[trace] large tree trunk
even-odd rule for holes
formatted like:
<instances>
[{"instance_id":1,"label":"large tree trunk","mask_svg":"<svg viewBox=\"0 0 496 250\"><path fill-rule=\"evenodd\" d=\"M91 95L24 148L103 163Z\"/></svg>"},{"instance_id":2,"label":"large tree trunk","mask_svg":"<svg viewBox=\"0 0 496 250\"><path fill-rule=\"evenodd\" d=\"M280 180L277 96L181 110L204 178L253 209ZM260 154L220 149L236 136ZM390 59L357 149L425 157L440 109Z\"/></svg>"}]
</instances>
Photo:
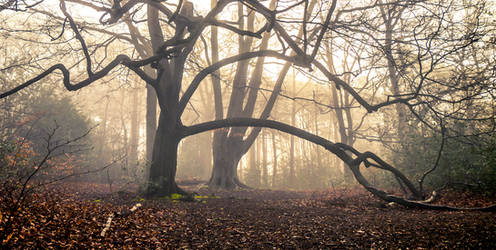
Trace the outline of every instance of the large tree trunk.
<instances>
[{"instance_id":1,"label":"large tree trunk","mask_svg":"<svg viewBox=\"0 0 496 250\"><path fill-rule=\"evenodd\" d=\"M246 91L248 73L249 60L242 61L238 62L236 73L233 82L233 88L227 113L227 118L238 117L251 117L254 112L259 87L261 86L264 60L264 57L259 57L252 72L248 86L250 86L249 91ZM254 129L247 135L245 140L241 140L246 135L247 128L233 128L230 134L221 134L217 132L214 135L214 147L219 146L222 140L233 141L238 143L226 151L225 154L234 154L231 150L235 151L240 150L240 153L235 165L231 165L234 169L229 173L237 173L237 169L239 160L248 150L260 132L260 129ZM282 83L291 63L287 62L284 67L279 76L272 93L260 117L260 118L265 119L269 117L271 111L274 106L276 99L281 90ZM239 37L239 47L240 53L246 52L251 49L252 41L252 37L243 38ZM220 119L223 117L222 110L221 94L216 95L216 119ZM214 53L217 49L216 30L212 29L212 57L214 62L214 55L218 57L218 52ZM263 35L259 50L267 49L270 36L269 31ZM238 4L239 27L243 29L245 25L243 17L244 15L242 4ZM249 12L247 21L246 29L253 31L254 27L254 17L253 12ZM240 182L233 176L226 176L227 179L235 179L241 187L248 187ZM274 9L276 5L276 1L272 0L269 5L269 9ZM214 172L217 167L216 162L221 162L214 159ZM220 84L215 80L214 87ZM222 136L227 137L227 139L221 139ZM312 1L312 9L315 1ZM214 154L214 158L219 154ZM220 188L229 188L225 187L220 186ZM300 29L300 38L302 32ZM219 166L221 169L225 166ZM224 181L225 184L230 181Z\"/></svg>"},{"instance_id":2,"label":"large tree trunk","mask_svg":"<svg viewBox=\"0 0 496 250\"><path fill-rule=\"evenodd\" d=\"M240 147L234 140L226 136L227 130L224 129L217 132L218 137L213 136L215 138L213 150L213 165L214 165L209 183L210 187L218 187L226 189L231 190L237 187L240 182L237 175L237 165L241 159L242 155L239 150L235 150Z\"/></svg>"},{"instance_id":3,"label":"large tree trunk","mask_svg":"<svg viewBox=\"0 0 496 250\"><path fill-rule=\"evenodd\" d=\"M189 52L178 52L174 54L172 59L163 59L156 64L157 79L153 84L160 108L160 113L158 126L155 134L151 164L149 169L146 196L153 197L168 195L175 193L185 193L176 184L175 179L177 164L178 147L179 143L182 138L182 124L178 115L178 107L179 97L186 58ZM157 9L150 6L147 10L148 18L148 27L151 39L153 51L157 53L164 40L164 36L159 21L159 15ZM175 39L181 39L184 35L181 30L176 30L176 35ZM152 116L152 113L146 115Z\"/></svg>"},{"instance_id":4,"label":"large tree trunk","mask_svg":"<svg viewBox=\"0 0 496 250\"><path fill-rule=\"evenodd\" d=\"M225 130L215 132L213 142L213 167L212 174L210 179L209 186L213 188L234 189L239 182L243 187L237 176L237 170L238 164L243 154L239 153L242 148L242 138L246 129L234 128L229 133ZM227 112L227 117L238 117L242 115L243 107L243 101L246 95L245 89L248 77L248 73L249 60L238 61L235 75L233 81L233 88ZM253 38L240 36L239 39L239 53L243 53L248 52L251 48ZM245 28L243 4L238 3L238 23L240 30ZM216 101L216 119L222 118L223 112L222 107L221 94L215 95ZM215 61L218 59L218 51L217 30L213 29L212 45L216 53L212 55ZM254 20L253 13L248 16L248 22L246 25L248 30L253 30ZM220 82L213 77L214 88L219 88Z\"/></svg>"},{"instance_id":5,"label":"large tree trunk","mask_svg":"<svg viewBox=\"0 0 496 250\"><path fill-rule=\"evenodd\" d=\"M160 113L159 124L156 132L152 156L152 160L149 173L149 181L146 194L149 197L165 196L174 193L184 193L177 185L175 181L175 177L177 165L177 160L178 146L181 139L178 135L180 134L175 121L168 116L163 111Z\"/></svg>"},{"instance_id":6,"label":"large tree trunk","mask_svg":"<svg viewBox=\"0 0 496 250\"><path fill-rule=\"evenodd\" d=\"M240 182L238 178L236 168L241 158L236 155L230 154L225 154L231 150L227 149L227 144L218 148L214 149L214 166L211 177L210 181L210 185L214 187L221 187L225 189L232 190L238 186Z\"/></svg>"},{"instance_id":7,"label":"large tree trunk","mask_svg":"<svg viewBox=\"0 0 496 250\"><path fill-rule=\"evenodd\" d=\"M157 112L157 99L155 91L152 86L146 85L146 98L147 102L146 109L146 160L150 162L152 159L152 155L155 136L157 120L156 114Z\"/></svg>"}]
</instances>

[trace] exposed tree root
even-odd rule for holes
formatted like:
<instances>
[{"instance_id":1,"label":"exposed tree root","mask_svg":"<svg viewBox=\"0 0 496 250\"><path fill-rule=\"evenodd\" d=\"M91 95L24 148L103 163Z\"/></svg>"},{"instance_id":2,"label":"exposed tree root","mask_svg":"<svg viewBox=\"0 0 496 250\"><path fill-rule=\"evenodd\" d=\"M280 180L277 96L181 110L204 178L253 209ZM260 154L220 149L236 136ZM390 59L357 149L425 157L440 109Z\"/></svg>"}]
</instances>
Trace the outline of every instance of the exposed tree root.
<instances>
[{"instance_id":1,"label":"exposed tree root","mask_svg":"<svg viewBox=\"0 0 496 250\"><path fill-rule=\"evenodd\" d=\"M236 177L235 180L235 182L238 186L239 187L242 189L253 189L253 188L243 183L239 180L240 179Z\"/></svg>"},{"instance_id":2,"label":"exposed tree root","mask_svg":"<svg viewBox=\"0 0 496 250\"><path fill-rule=\"evenodd\" d=\"M155 188L151 185L150 184L144 195L146 198L151 199L159 197L161 197L175 193L183 195L189 195L191 194L181 188L174 182L175 183L172 183L171 187L159 187L161 188L155 187Z\"/></svg>"},{"instance_id":3,"label":"exposed tree root","mask_svg":"<svg viewBox=\"0 0 496 250\"><path fill-rule=\"evenodd\" d=\"M240 181L238 177L237 176L231 179L228 183L228 185L225 184L228 182L221 183L221 185L217 184L216 182L211 179L208 183L208 187L215 190L222 189L226 190L245 189L254 189Z\"/></svg>"}]
</instances>

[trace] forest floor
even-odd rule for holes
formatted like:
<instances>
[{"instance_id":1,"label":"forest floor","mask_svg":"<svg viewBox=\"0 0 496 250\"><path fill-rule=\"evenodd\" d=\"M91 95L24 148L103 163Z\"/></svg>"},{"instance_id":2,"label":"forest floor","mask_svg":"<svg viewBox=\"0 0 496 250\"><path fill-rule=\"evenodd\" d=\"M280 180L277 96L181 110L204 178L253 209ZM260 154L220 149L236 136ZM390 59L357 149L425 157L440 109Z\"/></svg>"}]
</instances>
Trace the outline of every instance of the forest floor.
<instances>
[{"instance_id":1,"label":"forest floor","mask_svg":"<svg viewBox=\"0 0 496 250\"><path fill-rule=\"evenodd\" d=\"M431 211L387 205L360 188L315 192L301 192L258 190L212 193L201 190L196 202L188 202L177 199L144 200L131 191L108 193L108 185L83 183L60 183L27 198L31 201L20 210L12 227L13 231L3 240L3 245L18 248L142 248L148 249L167 248L208 248L212 249L241 248L257 249L265 248L414 248L496 248L496 213L465 211L459 212ZM442 196L439 203L464 206L485 206L496 199L452 191ZM121 212L125 214L114 218L105 236L100 236L111 212ZM125 213L137 203L143 204L135 212ZM6 220L6 211L0 211L0 219Z\"/></svg>"}]
</instances>

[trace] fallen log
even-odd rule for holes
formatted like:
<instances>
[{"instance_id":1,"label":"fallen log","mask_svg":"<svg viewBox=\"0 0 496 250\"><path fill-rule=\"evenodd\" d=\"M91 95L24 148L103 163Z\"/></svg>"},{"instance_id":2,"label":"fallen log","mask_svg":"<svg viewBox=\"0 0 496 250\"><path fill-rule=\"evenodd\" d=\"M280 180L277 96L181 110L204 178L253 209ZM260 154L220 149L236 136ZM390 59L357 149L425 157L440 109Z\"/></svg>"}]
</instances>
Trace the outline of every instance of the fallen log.
<instances>
[{"instance_id":1,"label":"fallen log","mask_svg":"<svg viewBox=\"0 0 496 250\"><path fill-rule=\"evenodd\" d=\"M108 216L107 221L101 233L100 232L100 236L104 237L107 231L109 230L113 219L117 217L123 217L127 216L135 211L140 207L142 206L141 203L136 203L132 208L127 211L123 212L122 213L118 212L117 213L113 212Z\"/></svg>"}]
</instances>

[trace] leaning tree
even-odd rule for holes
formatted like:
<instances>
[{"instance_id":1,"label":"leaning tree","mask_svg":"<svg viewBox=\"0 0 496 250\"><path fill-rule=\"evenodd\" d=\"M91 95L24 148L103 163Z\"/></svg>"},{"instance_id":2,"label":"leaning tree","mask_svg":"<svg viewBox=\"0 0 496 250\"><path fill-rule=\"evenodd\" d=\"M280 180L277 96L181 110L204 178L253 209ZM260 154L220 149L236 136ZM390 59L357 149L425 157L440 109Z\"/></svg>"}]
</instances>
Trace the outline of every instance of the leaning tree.
<instances>
[{"instance_id":1,"label":"leaning tree","mask_svg":"<svg viewBox=\"0 0 496 250\"><path fill-rule=\"evenodd\" d=\"M337 1L319 1L318 10L312 11L311 1L278 2L271 9L265 1L247 0L221 0L204 16L197 15L193 3L186 0L179 0L177 4L171 4L166 1L142 0L114 1L110 4L87 0L60 0L59 8L81 48L87 76L84 80L74 83L69 68L61 63L55 64L29 80L0 95L0 99L8 97L58 71L62 73L62 83L68 91L76 91L101 79L121 65L130 69L155 90L160 110L146 192L147 196L161 196L182 191L175 182L178 146L183 138L214 129L238 127L264 127L282 131L320 145L343 161L350 170L357 181L368 190L382 199L410 206L441 209L456 209L450 207L431 205L420 201L426 197L414 183L394 167L372 152L361 152L344 143L335 143L319 136L278 121L245 117L233 117L187 126L182 123L181 117L192 96L206 77L225 66L255 58L275 58L312 75L323 77L332 87L348 93L364 110L371 113L392 105L403 105L410 108L423 102L424 87L439 84L446 87L441 81L432 77L432 73L445 66L450 55L481 40L485 35L476 17L473 25L460 31L455 37L446 38L442 33L457 24L444 17L456 2L418 1L403 0L393 1L372 1L359 6ZM381 39L372 33L383 29L382 19L386 24L394 19L395 9L401 9L414 25L404 25L415 35L405 44L410 50L408 67L400 68L392 60L387 37L385 46L372 46L366 49L380 51L387 56L388 67L398 67L397 71L403 74L409 86L402 92L395 92L382 99L369 98L362 95L355 85L344 80L341 76L330 70L318 56L324 41L334 34L353 39L353 34L364 34L371 39ZM76 21L70 13L76 5L83 5L101 13L100 23L103 27L120 22L125 17L131 17L131 22L143 22L132 18L146 6L146 22L150 40L153 55L138 60L131 55L120 54L105 64L94 65L84 37L84 23ZM208 28L213 26L249 39L263 39L264 35L272 33L277 42L264 49L245 51L223 58L202 69L185 88L182 94L186 62ZM371 185L359 170L362 166L382 169L393 174L412 199L391 195ZM221 21L221 17L231 16L225 13L235 4L248 9L259 18L264 19L264 24L257 30L246 29L232 21ZM33 4L9 0L0 10L10 9L15 11L24 3L28 9L44 1ZM301 39L293 33L294 26L301 27ZM464 91L458 86L453 86L452 91ZM470 94L480 97L484 92ZM152 67L154 72L144 69L148 66Z\"/></svg>"}]
</instances>

